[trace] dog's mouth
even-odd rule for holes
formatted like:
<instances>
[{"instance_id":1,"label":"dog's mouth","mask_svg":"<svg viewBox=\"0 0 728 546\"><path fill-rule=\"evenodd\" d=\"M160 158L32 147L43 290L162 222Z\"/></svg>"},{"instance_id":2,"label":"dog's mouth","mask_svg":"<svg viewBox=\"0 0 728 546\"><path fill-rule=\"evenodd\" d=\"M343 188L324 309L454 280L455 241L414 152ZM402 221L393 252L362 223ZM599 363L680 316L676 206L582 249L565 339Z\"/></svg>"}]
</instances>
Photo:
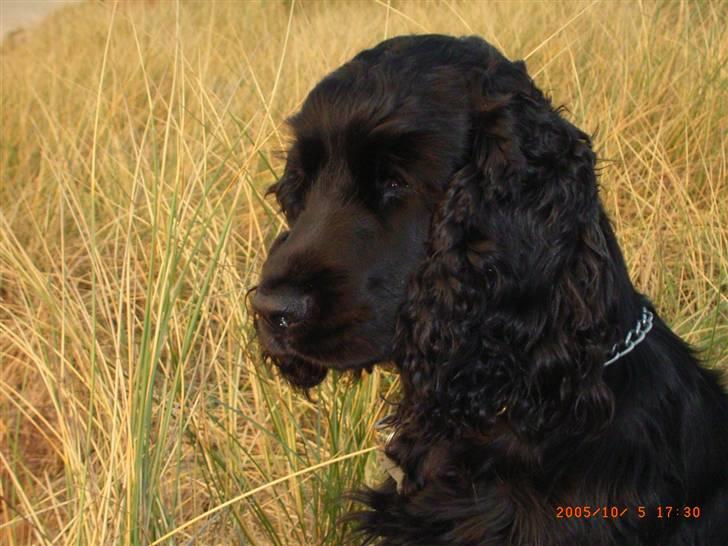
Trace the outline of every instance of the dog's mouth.
<instances>
[{"instance_id":1,"label":"dog's mouth","mask_svg":"<svg viewBox=\"0 0 728 546\"><path fill-rule=\"evenodd\" d=\"M303 390L307 390L316 386L323 382L328 372L328 368L316 363L308 361L300 357L293 355L288 355L274 356L267 353L266 357L272 361L286 381L295 387Z\"/></svg>"},{"instance_id":2,"label":"dog's mouth","mask_svg":"<svg viewBox=\"0 0 728 546\"><path fill-rule=\"evenodd\" d=\"M371 372L375 364L382 362L383 358L368 359L359 363L348 363L344 365L331 364L324 364L304 358L295 354L275 355L264 353L264 357L274 364L286 381L296 388L308 390L322 383L331 369L341 372L350 372L356 376L360 375L364 371Z\"/></svg>"},{"instance_id":3,"label":"dog's mouth","mask_svg":"<svg viewBox=\"0 0 728 546\"><path fill-rule=\"evenodd\" d=\"M285 380L295 387L306 390L316 386L324 381L329 370L344 372L353 372L356 376L365 370L370 372L375 364L386 360L386 355L381 351L376 351L372 343L360 336L345 335L348 331L336 331L332 335L317 339L303 340L292 337L282 337L273 335L256 320L256 328L264 357L275 365Z\"/></svg>"}]
</instances>

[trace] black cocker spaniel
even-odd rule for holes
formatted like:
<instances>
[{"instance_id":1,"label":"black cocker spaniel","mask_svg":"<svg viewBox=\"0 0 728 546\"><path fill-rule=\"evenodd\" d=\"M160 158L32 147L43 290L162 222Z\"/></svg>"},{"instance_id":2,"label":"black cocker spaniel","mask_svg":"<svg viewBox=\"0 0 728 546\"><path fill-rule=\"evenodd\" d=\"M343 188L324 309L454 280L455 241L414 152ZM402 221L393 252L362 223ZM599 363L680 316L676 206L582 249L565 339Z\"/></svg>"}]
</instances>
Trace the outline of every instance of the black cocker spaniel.
<instances>
[{"instance_id":1,"label":"black cocker spaniel","mask_svg":"<svg viewBox=\"0 0 728 546\"><path fill-rule=\"evenodd\" d=\"M282 178L272 188L291 228L273 244L252 302L263 350L292 384L307 389L322 381L329 368L358 370L392 360L401 376L402 398L389 422L393 434L385 449L404 476L357 495L368 508L354 514L360 542L380 544L558 546L728 546L728 400L715 375L700 367L689 347L666 326L648 300L634 289L613 231L598 197L594 155L587 135L564 119L529 77L523 62L511 62L479 37L399 36L363 52L319 82L290 122L295 136Z\"/></svg>"}]
</instances>

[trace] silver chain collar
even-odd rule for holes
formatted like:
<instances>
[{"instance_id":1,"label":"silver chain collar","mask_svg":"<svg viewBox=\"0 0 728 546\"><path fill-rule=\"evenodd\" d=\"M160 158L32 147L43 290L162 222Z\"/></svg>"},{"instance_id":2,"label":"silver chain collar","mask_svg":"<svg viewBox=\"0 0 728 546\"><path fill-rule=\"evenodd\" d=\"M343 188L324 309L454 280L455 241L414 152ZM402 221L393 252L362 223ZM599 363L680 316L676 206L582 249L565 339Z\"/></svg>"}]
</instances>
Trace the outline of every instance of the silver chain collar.
<instances>
[{"instance_id":1,"label":"silver chain collar","mask_svg":"<svg viewBox=\"0 0 728 546\"><path fill-rule=\"evenodd\" d=\"M628 332L624 340L615 344L609 353L610 357L603 365L605 367L610 365L620 358L633 350L635 346L642 342L653 326L653 314L646 307L642 307L642 314L635 327Z\"/></svg>"}]
</instances>

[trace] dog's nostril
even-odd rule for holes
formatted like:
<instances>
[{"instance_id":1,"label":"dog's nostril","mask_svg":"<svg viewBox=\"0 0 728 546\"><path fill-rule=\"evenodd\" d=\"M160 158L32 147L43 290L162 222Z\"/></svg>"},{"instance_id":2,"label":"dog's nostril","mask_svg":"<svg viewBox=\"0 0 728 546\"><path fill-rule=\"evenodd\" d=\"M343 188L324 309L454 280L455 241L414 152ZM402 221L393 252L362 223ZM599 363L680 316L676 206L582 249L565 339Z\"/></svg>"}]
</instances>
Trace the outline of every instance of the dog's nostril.
<instances>
[{"instance_id":1,"label":"dog's nostril","mask_svg":"<svg viewBox=\"0 0 728 546\"><path fill-rule=\"evenodd\" d=\"M300 324L311 318L313 303L312 297L291 288L283 288L270 292L263 290L258 290L252 302L254 310L272 326L277 329L284 330L296 324Z\"/></svg>"}]
</instances>

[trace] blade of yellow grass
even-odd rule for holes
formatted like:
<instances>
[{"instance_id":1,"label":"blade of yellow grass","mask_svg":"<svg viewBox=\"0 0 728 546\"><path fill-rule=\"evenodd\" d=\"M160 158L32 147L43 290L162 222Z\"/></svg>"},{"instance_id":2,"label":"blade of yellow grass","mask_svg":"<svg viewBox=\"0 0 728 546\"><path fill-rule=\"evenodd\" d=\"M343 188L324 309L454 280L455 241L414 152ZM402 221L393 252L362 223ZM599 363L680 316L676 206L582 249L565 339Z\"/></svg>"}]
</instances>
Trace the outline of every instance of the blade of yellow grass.
<instances>
[{"instance_id":1,"label":"blade of yellow grass","mask_svg":"<svg viewBox=\"0 0 728 546\"><path fill-rule=\"evenodd\" d=\"M571 25L585 13L601 0L593 0L590 4L583 8L570 19L568 20L556 30L543 40L533 49L522 58L526 61L539 50L546 45L555 37Z\"/></svg>"}]
</instances>

